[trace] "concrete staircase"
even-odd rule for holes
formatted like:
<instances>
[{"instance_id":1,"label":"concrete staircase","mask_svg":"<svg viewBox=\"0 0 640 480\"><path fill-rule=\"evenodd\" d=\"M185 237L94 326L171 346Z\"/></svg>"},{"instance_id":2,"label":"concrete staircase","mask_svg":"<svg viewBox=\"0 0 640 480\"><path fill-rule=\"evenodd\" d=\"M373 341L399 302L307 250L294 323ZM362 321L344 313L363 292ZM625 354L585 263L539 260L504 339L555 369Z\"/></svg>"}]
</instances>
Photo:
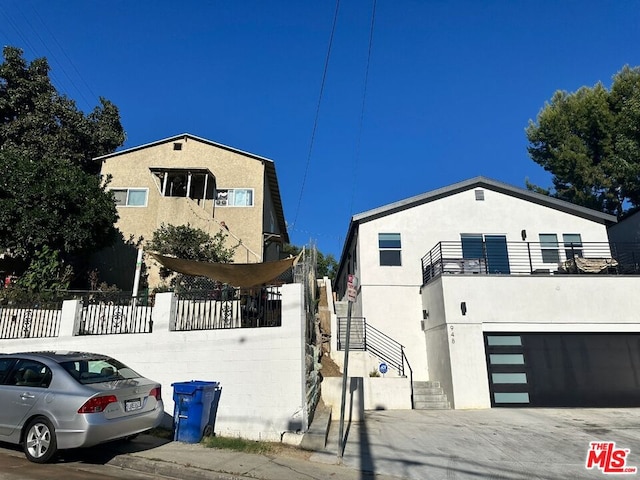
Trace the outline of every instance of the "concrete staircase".
<instances>
[{"instance_id":1,"label":"concrete staircase","mask_svg":"<svg viewBox=\"0 0 640 480\"><path fill-rule=\"evenodd\" d=\"M313 451L324 451L326 446L332 419L332 409L321 404L319 404L316 409L312 422L307 432L305 432L299 447L303 449Z\"/></svg>"},{"instance_id":2,"label":"concrete staircase","mask_svg":"<svg viewBox=\"0 0 640 480\"><path fill-rule=\"evenodd\" d=\"M451 407L446 395L443 390L438 381L413 381L413 408L416 410L439 409L450 409Z\"/></svg>"}]
</instances>

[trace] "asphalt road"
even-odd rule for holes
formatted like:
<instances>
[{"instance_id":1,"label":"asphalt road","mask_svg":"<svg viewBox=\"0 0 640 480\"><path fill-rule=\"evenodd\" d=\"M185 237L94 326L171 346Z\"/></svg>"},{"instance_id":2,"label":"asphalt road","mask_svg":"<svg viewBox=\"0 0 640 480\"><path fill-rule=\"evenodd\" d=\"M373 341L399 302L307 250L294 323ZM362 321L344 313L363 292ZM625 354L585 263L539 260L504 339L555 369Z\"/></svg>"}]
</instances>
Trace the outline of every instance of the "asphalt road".
<instances>
[{"instance_id":1,"label":"asphalt road","mask_svg":"<svg viewBox=\"0 0 640 480\"><path fill-rule=\"evenodd\" d=\"M105 480L128 479L137 479L142 480L157 479L158 475L148 475L106 464L114 454L99 447L64 452L55 463L42 465L29 462L18 447L7 444L0 443L0 480L85 480L96 479Z\"/></svg>"}]
</instances>

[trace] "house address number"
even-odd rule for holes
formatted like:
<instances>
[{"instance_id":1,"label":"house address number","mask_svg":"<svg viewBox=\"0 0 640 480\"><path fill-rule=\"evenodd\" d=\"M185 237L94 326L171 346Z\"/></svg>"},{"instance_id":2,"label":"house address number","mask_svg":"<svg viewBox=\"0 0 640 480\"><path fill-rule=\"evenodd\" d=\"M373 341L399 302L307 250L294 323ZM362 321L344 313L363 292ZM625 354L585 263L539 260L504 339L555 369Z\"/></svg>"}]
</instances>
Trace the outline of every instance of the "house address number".
<instances>
[{"instance_id":1,"label":"house address number","mask_svg":"<svg viewBox=\"0 0 640 480\"><path fill-rule=\"evenodd\" d=\"M455 344L455 336L454 327L452 324L450 327L450 333L451 343L454 344Z\"/></svg>"}]
</instances>

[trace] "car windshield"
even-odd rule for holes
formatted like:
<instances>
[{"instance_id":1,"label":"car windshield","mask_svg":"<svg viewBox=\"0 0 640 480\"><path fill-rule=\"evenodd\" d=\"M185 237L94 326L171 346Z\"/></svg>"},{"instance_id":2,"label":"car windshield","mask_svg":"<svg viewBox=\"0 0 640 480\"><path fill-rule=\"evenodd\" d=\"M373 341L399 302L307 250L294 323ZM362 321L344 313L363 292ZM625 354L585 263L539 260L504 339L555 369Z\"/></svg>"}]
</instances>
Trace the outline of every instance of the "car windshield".
<instances>
[{"instance_id":1,"label":"car windshield","mask_svg":"<svg viewBox=\"0 0 640 480\"><path fill-rule=\"evenodd\" d=\"M141 376L133 370L117 360L110 358L99 358L93 359L89 358L63 362L61 362L61 366L74 378L81 384L88 384L128 379L138 378Z\"/></svg>"}]
</instances>

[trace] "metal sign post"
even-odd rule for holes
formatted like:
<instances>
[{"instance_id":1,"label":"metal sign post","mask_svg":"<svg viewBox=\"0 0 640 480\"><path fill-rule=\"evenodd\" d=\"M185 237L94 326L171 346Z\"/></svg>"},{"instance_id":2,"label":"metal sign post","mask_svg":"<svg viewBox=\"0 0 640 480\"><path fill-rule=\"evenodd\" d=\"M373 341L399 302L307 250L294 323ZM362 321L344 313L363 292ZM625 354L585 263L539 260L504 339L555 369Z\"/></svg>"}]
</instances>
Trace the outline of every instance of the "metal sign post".
<instances>
[{"instance_id":1,"label":"metal sign post","mask_svg":"<svg viewBox=\"0 0 640 480\"><path fill-rule=\"evenodd\" d=\"M347 321L345 345L342 386L341 405L339 426L338 453L338 458L341 460L343 456L345 446L344 431L344 423L347 385L348 373L348 364L350 344L351 316L353 303L356 299L357 295L357 276L350 274L348 278L347 292L348 296L348 304Z\"/></svg>"}]
</instances>

